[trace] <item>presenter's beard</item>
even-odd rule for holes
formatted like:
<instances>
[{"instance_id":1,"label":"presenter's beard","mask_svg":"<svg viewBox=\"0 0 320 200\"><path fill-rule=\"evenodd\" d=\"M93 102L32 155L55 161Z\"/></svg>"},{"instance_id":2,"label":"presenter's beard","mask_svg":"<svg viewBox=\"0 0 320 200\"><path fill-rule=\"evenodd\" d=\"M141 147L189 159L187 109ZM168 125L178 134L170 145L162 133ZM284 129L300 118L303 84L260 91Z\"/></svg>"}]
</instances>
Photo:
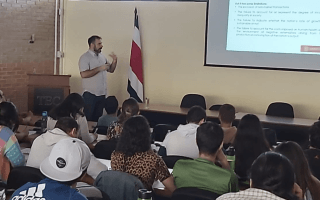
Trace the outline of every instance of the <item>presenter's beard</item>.
<instances>
[{"instance_id":1,"label":"presenter's beard","mask_svg":"<svg viewBox=\"0 0 320 200\"><path fill-rule=\"evenodd\" d=\"M103 48L98 48L100 49L94 49L94 52L97 54L101 53L101 49Z\"/></svg>"}]
</instances>

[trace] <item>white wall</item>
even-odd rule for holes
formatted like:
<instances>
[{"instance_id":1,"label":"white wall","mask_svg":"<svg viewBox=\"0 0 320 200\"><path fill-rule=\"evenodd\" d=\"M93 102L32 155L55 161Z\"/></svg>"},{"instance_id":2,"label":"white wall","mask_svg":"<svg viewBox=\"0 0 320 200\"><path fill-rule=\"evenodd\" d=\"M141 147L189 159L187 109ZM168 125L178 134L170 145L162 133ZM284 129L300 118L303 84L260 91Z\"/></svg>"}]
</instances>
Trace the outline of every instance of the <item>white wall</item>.
<instances>
[{"instance_id":1,"label":"white wall","mask_svg":"<svg viewBox=\"0 0 320 200\"><path fill-rule=\"evenodd\" d=\"M174 105L179 105L184 94L191 93L198 93L205 96L208 107L214 104L232 103L238 111L263 114L270 103L276 101L283 101L291 103L294 108L296 117L317 119L320 114L320 108L318 88L320 84L320 74L316 73L260 70L206 67L204 66L206 3L196 2L142 2L134 1L126 2L98 1L65 1L65 17L64 48L65 53L64 64L64 74L71 74L71 92L81 92L81 80L78 68L78 58L88 49L87 38L94 34L100 35L103 39L103 54L107 56L113 50L118 57L118 66L114 74L108 74L108 85L109 95L115 95L121 103L128 95L126 91L127 81L127 72L129 64L133 29L134 7L138 8L142 47L146 98L150 98L150 103Z\"/></svg>"}]
</instances>

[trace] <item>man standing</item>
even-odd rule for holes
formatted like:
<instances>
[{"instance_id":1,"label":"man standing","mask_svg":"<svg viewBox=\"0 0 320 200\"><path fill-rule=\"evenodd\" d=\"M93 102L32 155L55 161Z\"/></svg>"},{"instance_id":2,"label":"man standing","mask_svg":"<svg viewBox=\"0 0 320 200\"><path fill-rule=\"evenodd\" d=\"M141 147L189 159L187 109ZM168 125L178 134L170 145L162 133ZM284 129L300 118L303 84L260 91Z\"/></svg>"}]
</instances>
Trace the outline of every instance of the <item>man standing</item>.
<instances>
[{"instance_id":1,"label":"man standing","mask_svg":"<svg viewBox=\"0 0 320 200\"><path fill-rule=\"evenodd\" d=\"M107 93L107 72L113 73L115 71L117 64L117 56L113 53L109 55L113 60L112 63L109 63L104 55L101 54L102 44L102 37L94 35L88 38L89 50L80 57L79 62L79 67L80 73L82 80L83 92L84 90L83 96L85 104L84 112L86 117L88 121L98 121L98 118L102 115L103 109L103 101Z\"/></svg>"}]
</instances>

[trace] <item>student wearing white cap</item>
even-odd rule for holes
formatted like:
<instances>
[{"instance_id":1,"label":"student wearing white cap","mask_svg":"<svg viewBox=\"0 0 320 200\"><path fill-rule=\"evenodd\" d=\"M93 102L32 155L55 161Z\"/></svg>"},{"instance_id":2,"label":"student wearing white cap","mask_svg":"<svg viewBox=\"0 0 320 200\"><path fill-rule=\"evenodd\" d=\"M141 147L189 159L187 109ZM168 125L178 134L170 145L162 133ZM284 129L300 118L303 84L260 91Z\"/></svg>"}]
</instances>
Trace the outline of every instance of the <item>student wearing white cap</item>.
<instances>
[{"instance_id":1,"label":"student wearing white cap","mask_svg":"<svg viewBox=\"0 0 320 200\"><path fill-rule=\"evenodd\" d=\"M86 171L90 162L90 151L87 145L81 140L74 138L68 138L60 141L54 146L49 156L40 164L40 171L47 177L38 183L27 183L15 191L12 196L11 200L28 199L54 199L65 200L69 199L78 200L86 200L87 198L72 187L75 187L76 182L84 182L84 179L88 178Z\"/></svg>"}]
</instances>

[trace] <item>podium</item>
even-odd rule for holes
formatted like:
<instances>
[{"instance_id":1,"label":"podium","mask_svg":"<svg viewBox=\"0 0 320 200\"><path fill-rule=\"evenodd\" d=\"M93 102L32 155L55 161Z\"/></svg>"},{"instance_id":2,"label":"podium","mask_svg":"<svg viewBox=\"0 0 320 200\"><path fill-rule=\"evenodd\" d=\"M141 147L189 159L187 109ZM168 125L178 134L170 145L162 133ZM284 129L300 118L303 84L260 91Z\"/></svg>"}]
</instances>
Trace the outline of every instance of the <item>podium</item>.
<instances>
[{"instance_id":1,"label":"podium","mask_svg":"<svg viewBox=\"0 0 320 200\"><path fill-rule=\"evenodd\" d=\"M40 74L28 74L28 110L32 110L34 114L40 114L44 111L49 111L55 106L56 106L62 102L66 96L70 95L70 87L69 80L72 75L62 75Z\"/></svg>"}]
</instances>

